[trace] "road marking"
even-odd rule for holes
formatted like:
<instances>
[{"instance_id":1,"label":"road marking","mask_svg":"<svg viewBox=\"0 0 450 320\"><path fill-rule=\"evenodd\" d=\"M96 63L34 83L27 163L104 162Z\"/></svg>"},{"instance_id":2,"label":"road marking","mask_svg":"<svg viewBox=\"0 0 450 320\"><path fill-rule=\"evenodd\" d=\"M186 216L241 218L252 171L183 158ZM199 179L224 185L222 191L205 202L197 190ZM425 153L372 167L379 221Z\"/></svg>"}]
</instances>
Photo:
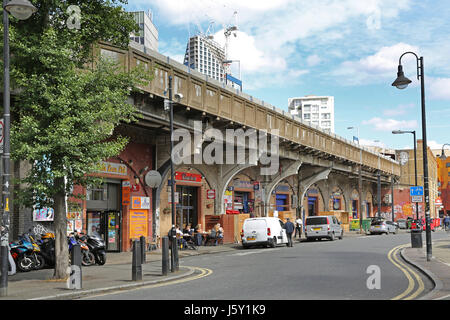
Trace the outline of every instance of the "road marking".
<instances>
[{"instance_id":1,"label":"road marking","mask_svg":"<svg viewBox=\"0 0 450 320\"><path fill-rule=\"evenodd\" d=\"M399 295L390 300L399 300L401 299L406 300L410 300L415 298L424 291L425 287L420 275L413 270L406 264L400 261L399 257L397 255L400 250L409 245L407 244L405 245L401 245L394 248L388 253L388 259L398 268L403 272L408 280L408 286L406 290ZM415 282L411 274L416 278L418 288L414 293L410 293L412 292L415 286Z\"/></svg>"},{"instance_id":2,"label":"road marking","mask_svg":"<svg viewBox=\"0 0 450 320\"><path fill-rule=\"evenodd\" d=\"M165 282L154 284L130 288L120 289L101 294L94 295L90 295L86 298L91 298L96 297L117 294L126 291L126 292L139 290L143 289L147 289L160 287L172 285L186 282L195 280L206 277L212 274L213 272L211 269L205 268L185 266L187 268L191 270L198 271L200 272L200 274L191 276L184 278Z\"/></svg>"},{"instance_id":3,"label":"road marking","mask_svg":"<svg viewBox=\"0 0 450 320\"><path fill-rule=\"evenodd\" d=\"M276 250L276 248L272 248L270 249L261 250L255 251L257 250L253 251L241 252L228 255L229 256L242 256L249 255L253 254L262 253L268 252Z\"/></svg>"}]
</instances>

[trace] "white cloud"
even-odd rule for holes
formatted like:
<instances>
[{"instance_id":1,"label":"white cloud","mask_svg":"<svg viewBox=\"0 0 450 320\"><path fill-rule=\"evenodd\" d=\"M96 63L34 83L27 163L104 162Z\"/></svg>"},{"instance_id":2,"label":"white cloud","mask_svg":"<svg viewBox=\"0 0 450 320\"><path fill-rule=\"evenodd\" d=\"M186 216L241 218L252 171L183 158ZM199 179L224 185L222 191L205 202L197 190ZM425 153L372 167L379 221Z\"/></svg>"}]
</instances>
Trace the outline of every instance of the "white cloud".
<instances>
[{"instance_id":1,"label":"white cloud","mask_svg":"<svg viewBox=\"0 0 450 320\"><path fill-rule=\"evenodd\" d=\"M369 120L366 120L362 122L365 125L373 126L375 130L380 131L390 131L398 129L409 129L416 128L418 124L416 120L403 120L399 121L394 119L384 119L376 117Z\"/></svg>"},{"instance_id":2,"label":"white cloud","mask_svg":"<svg viewBox=\"0 0 450 320\"><path fill-rule=\"evenodd\" d=\"M441 144L433 140L427 140L427 145L430 149L435 150L441 150L443 145L444 144Z\"/></svg>"},{"instance_id":3,"label":"white cloud","mask_svg":"<svg viewBox=\"0 0 450 320\"><path fill-rule=\"evenodd\" d=\"M243 76L256 75L263 73L281 74L292 68L289 64L290 59L298 53L298 48L303 46L306 38L312 41L336 41L348 33L349 25L357 21L366 22L367 19L385 19L397 16L400 11L408 8L410 0L367 0L363 1L357 0L246 0L154 0L153 5L158 12L160 21L179 27L185 26L187 30L192 35L197 31L205 30L212 20L214 28L223 30L224 26L235 23L233 12L237 12L237 23L239 28L238 37L230 39L230 59L240 60ZM313 67L320 63L322 58L315 54L310 54L302 67ZM291 72L292 77L296 72L301 76L307 71L294 67L297 71ZM224 35L219 30L216 34L216 40ZM183 48L179 55L185 54Z\"/></svg>"},{"instance_id":4,"label":"white cloud","mask_svg":"<svg viewBox=\"0 0 450 320\"><path fill-rule=\"evenodd\" d=\"M367 84L380 82L384 82L390 80L394 81L396 76L400 56L404 53L410 51L418 53L420 48L404 43L398 43L394 45L380 48L376 53L356 61L344 61L337 69L332 72L333 75L339 77L339 81L350 85ZM411 74L415 77L417 70L415 59L406 59L401 61L404 67L405 75L412 79Z\"/></svg>"},{"instance_id":5,"label":"white cloud","mask_svg":"<svg viewBox=\"0 0 450 320\"><path fill-rule=\"evenodd\" d=\"M383 142L379 141L370 140L364 139L360 139L360 144L364 146L374 146L382 148L386 148L386 146Z\"/></svg>"},{"instance_id":6,"label":"white cloud","mask_svg":"<svg viewBox=\"0 0 450 320\"><path fill-rule=\"evenodd\" d=\"M436 100L450 100L450 78L426 78L426 82L428 83L428 87L430 94L430 98Z\"/></svg>"},{"instance_id":7,"label":"white cloud","mask_svg":"<svg viewBox=\"0 0 450 320\"><path fill-rule=\"evenodd\" d=\"M410 109L414 108L414 104L409 104L407 105L400 105L397 107L396 108L383 110L383 115L391 117L394 116L404 115L408 113Z\"/></svg>"},{"instance_id":8,"label":"white cloud","mask_svg":"<svg viewBox=\"0 0 450 320\"><path fill-rule=\"evenodd\" d=\"M311 55L307 57L306 61L308 66L311 67L317 66L317 65L321 63L322 59L317 55Z\"/></svg>"}]
</instances>

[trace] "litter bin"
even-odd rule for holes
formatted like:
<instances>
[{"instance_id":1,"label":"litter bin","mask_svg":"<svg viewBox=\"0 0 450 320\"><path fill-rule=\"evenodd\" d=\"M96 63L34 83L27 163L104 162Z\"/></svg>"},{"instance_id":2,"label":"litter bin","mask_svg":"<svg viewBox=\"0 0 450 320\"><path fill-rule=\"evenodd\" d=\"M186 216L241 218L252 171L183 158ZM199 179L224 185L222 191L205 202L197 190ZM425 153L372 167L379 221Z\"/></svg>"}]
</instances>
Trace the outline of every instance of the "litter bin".
<instances>
[{"instance_id":1,"label":"litter bin","mask_svg":"<svg viewBox=\"0 0 450 320\"><path fill-rule=\"evenodd\" d=\"M419 229L414 229L412 230L411 231L411 244L412 248L421 248L423 247L422 236L422 231Z\"/></svg>"}]
</instances>

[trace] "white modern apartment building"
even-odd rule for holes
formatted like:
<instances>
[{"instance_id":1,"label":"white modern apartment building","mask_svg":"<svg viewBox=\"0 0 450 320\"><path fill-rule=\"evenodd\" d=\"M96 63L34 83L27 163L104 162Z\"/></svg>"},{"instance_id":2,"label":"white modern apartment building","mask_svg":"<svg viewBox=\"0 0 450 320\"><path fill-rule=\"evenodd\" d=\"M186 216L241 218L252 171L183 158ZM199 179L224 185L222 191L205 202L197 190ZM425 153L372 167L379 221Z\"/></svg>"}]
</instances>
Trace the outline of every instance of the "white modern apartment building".
<instances>
[{"instance_id":1,"label":"white modern apartment building","mask_svg":"<svg viewBox=\"0 0 450 320\"><path fill-rule=\"evenodd\" d=\"M209 36L197 35L190 38L187 46L184 60L184 64L208 76L209 77L219 81L224 81L225 77L223 62L225 59L225 52L223 48Z\"/></svg>"},{"instance_id":2,"label":"white modern apartment building","mask_svg":"<svg viewBox=\"0 0 450 320\"><path fill-rule=\"evenodd\" d=\"M156 27L153 22L153 13L149 10L148 12L142 11L131 12L133 15L136 22L139 26L139 32L130 34L130 38L134 45L144 52L148 49L158 51L158 31Z\"/></svg>"},{"instance_id":3,"label":"white modern apartment building","mask_svg":"<svg viewBox=\"0 0 450 320\"><path fill-rule=\"evenodd\" d=\"M307 95L309 96L290 98L288 100L288 107L291 114L299 117L309 125L314 125L319 127L329 133L334 133L335 129L334 114L334 97L330 96L321 96Z\"/></svg>"}]
</instances>

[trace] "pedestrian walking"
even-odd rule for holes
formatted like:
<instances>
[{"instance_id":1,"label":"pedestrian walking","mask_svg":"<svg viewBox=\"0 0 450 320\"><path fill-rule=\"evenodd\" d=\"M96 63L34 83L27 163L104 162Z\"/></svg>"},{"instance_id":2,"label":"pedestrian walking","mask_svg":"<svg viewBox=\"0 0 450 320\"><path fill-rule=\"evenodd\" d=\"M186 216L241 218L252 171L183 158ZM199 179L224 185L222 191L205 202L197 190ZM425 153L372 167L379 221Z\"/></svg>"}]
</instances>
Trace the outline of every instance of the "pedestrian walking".
<instances>
[{"instance_id":1,"label":"pedestrian walking","mask_svg":"<svg viewBox=\"0 0 450 320\"><path fill-rule=\"evenodd\" d=\"M444 229L446 232L449 227L450 223L450 217L447 215L446 215L443 222L444 222Z\"/></svg>"},{"instance_id":2,"label":"pedestrian walking","mask_svg":"<svg viewBox=\"0 0 450 320\"><path fill-rule=\"evenodd\" d=\"M289 247L293 247L293 245L292 234L294 233L294 229L295 229L294 225L290 220L290 218L287 218L287 222L285 224L285 229L287 234L288 240L288 245Z\"/></svg>"},{"instance_id":3,"label":"pedestrian walking","mask_svg":"<svg viewBox=\"0 0 450 320\"><path fill-rule=\"evenodd\" d=\"M294 238L298 235L296 234L300 235L297 237L300 239L302 234L303 224L303 222L301 218L298 218L295 222L295 227L296 225L295 231Z\"/></svg>"}]
</instances>

